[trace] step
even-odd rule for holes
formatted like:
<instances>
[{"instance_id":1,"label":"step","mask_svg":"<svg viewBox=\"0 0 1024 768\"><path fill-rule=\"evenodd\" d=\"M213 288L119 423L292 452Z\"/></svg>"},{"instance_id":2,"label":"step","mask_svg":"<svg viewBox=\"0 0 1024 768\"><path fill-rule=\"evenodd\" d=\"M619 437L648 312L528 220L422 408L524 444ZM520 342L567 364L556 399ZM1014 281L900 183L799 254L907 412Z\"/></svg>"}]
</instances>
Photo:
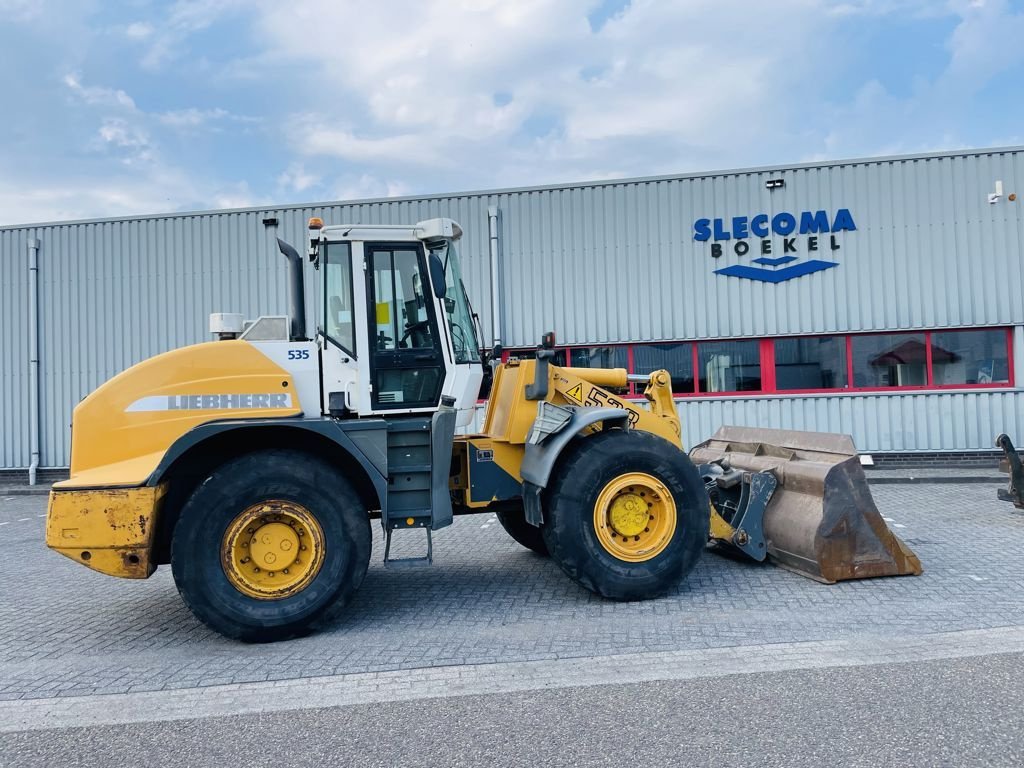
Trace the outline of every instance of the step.
<instances>
[{"instance_id":1,"label":"step","mask_svg":"<svg viewBox=\"0 0 1024 768\"><path fill-rule=\"evenodd\" d=\"M386 538L384 560L384 566L387 568L404 568L428 565L432 565L432 533L429 527L424 528L427 535L427 553L425 557L414 557L393 559L390 557L391 541L392 535L396 529L389 528L386 529Z\"/></svg>"}]
</instances>

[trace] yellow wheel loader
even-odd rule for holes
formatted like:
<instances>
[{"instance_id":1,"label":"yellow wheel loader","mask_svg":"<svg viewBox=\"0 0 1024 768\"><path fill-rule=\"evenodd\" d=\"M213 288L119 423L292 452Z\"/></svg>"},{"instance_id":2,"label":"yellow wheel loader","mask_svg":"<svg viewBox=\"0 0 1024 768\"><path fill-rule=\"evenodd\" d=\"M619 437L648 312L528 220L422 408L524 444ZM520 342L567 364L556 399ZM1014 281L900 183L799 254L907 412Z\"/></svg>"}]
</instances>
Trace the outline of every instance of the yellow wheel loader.
<instances>
[{"instance_id":1,"label":"yellow wheel loader","mask_svg":"<svg viewBox=\"0 0 1024 768\"><path fill-rule=\"evenodd\" d=\"M409 565L391 556L391 537L398 530L420 529L426 545L422 564L433 559L431 532L451 524L454 514L493 512L514 539L536 552L549 555L572 580L597 594L620 601L652 598L675 586L694 566L709 543L756 561L769 559L822 581L922 572L919 561L887 528L873 504L849 437L727 428L687 456L680 445L680 428L667 371L634 378L623 369L576 369L553 365L553 336L545 337L534 358L496 364L481 434L455 435L472 421L484 372L475 320L462 282L457 247L462 229L450 219L434 219L411 226L327 226L310 220L308 256L318 273L318 325L307 333L302 255L290 245L277 241L289 264L290 314L245 321L239 315L213 314L210 329L219 339L158 355L119 374L84 399L74 410L70 479L53 486L45 531L48 546L96 571L125 578L145 578L168 563L182 597L197 617L219 633L246 641L272 641L311 632L341 612L364 578L370 558L372 518L384 526L386 566ZM643 402L620 396L631 380L645 383Z\"/></svg>"}]
</instances>

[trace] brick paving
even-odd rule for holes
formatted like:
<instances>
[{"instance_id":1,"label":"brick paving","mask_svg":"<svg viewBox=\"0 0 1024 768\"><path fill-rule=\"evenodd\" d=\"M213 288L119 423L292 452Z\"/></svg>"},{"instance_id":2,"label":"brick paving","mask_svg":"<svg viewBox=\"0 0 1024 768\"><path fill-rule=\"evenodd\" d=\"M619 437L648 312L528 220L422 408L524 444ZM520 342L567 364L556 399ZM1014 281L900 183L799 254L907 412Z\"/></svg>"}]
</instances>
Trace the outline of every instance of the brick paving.
<instances>
[{"instance_id":1,"label":"brick paving","mask_svg":"<svg viewBox=\"0 0 1024 768\"><path fill-rule=\"evenodd\" d=\"M570 583L552 563L516 546L490 516L466 516L435 536L435 565L425 569L388 571L379 564L383 548L376 525L374 559L362 589L345 617L331 630L309 638L266 646L247 646L222 639L196 622L182 605L166 568L147 581L121 581L95 574L45 549L42 538L45 498L0 497L0 537L6 554L0 573L0 700L33 699L163 690L422 668L698 650L769 644L913 638L937 633L1024 626L1023 516L995 498L996 485L880 485L872 489L880 509L924 561L924 576L824 586L778 568L740 563L708 554L686 581L665 598L641 603L613 603L593 596ZM409 533L409 555L421 541Z\"/></svg>"}]
</instances>

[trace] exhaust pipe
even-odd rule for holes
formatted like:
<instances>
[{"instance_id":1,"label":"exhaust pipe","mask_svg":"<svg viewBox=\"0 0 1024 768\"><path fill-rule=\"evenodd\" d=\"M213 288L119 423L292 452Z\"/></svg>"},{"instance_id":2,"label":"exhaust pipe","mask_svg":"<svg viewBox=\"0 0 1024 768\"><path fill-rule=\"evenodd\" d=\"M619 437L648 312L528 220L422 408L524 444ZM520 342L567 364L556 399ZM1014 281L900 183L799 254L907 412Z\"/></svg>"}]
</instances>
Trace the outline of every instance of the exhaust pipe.
<instances>
[{"instance_id":1,"label":"exhaust pipe","mask_svg":"<svg viewBox=\"0 0 1024 768\"><path fill-rule=\"evenodd\" d=\"M290 340L295 341L307 341L304 281L304 266L302 258L295 248L281 239L276 237L279 250L289 262L288 273L289 308L290 326Z\"/></svg>"}]
</instances>

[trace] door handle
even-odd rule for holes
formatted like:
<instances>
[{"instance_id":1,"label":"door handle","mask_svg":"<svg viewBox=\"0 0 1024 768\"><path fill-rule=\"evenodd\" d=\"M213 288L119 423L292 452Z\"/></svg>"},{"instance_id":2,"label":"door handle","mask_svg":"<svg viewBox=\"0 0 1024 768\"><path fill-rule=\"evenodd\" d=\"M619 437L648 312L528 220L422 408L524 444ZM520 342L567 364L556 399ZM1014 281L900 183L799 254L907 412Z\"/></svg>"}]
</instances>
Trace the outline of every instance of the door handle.
<instances>
[{"instance_id":1,"label":"door handle","mask_svg":"<svg viewBox=\"0 0 1024 768\"><path fill-rule=\"evenodd\" d=\"M422 354L418 354L414 355L414 360L421 361L429 361L434 359L434 354L424 353Z\"/></svg>"}]
</instances>

